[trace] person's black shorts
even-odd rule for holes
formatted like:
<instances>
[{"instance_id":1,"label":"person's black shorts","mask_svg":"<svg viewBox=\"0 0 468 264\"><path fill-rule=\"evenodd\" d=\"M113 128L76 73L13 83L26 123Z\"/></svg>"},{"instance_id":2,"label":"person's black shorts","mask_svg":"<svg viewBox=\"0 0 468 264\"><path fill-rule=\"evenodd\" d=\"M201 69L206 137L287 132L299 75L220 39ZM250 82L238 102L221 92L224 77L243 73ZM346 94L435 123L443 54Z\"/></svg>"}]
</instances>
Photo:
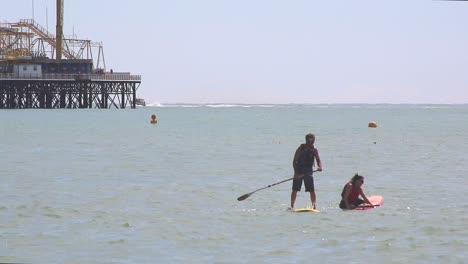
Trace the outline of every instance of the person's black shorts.
<instances>
[{"instance_id":1,"label":"person's black shorts","mask_svg":"<svg viewBox=\"0 0 468 264\"><path fill-rule=\"evenodd\" d=\"M301 179L293 180L292 186L292 190L296 191L300 191L302 186L302 182L304 181L305 188L305 192L314 192L314 180L312 175L305 175L307 176L303 176Z\"/></svg>"},{"instance_id":2,"label":"person's black shorts","mask_svg":"<svg viewBox=\"0 0 468 264\"><path fill-rule=\"evenodd\" d=\"M353 203L353 205L358 206L364 203L364 200L363 200L359 198ZM346 206L345 202L342 199L339 205L340 208L343 209L347 209Z\"/></svg>"}]
</instances>

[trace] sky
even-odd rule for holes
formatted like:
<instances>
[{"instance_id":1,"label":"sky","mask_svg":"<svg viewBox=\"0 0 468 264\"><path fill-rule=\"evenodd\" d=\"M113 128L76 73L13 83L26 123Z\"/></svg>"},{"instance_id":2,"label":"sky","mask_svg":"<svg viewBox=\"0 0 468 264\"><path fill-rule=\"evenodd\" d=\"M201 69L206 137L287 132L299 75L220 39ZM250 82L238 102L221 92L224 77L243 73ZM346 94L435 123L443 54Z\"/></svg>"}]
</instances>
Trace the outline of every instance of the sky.
<instances>
[{"instance_id":1,"label":"sky","mask_svg":"<svg viewBox=\"0 0 468 264\"><path fill-rule=\"evenodd\" d=\"M334 103L445 104L468 103L468 1L396 0L391 1L359 0L314 1L308 0L211 0L94 1L89 0L71 1L64 0L64 35L74 35L103 43L107 70L141 75L142 81L136 96L146 99L147 104L182 103L198 104L221 103L266 104L330 104ZM32 18L55 34L55 0L0 0L0 22L16 22L21 19Z\"/></svg>"}]
</instances>

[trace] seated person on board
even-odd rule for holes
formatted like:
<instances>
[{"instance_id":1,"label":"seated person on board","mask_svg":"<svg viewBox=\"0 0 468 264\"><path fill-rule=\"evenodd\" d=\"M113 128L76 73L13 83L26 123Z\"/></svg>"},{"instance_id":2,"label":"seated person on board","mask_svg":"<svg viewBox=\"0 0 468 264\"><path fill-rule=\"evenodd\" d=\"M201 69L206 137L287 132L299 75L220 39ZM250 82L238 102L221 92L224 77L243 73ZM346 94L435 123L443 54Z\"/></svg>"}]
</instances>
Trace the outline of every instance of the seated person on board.
<instances>
[{"instance_id":1,"label":"seated person on board","mask_svg":"<svg viewBox=\"0 0 468 264\"><path fill-rule=\"evenodd\" d=\"M342 199L339 205L340 209L353 209L359 206L369 206L373 207L373 206L365 195L361 187L364 182L364 177L360 175L355 174L347 184L345 185L341 194ZM360 196L364 199L360 199L359 197Z\"/></svg>"}]
</instances>

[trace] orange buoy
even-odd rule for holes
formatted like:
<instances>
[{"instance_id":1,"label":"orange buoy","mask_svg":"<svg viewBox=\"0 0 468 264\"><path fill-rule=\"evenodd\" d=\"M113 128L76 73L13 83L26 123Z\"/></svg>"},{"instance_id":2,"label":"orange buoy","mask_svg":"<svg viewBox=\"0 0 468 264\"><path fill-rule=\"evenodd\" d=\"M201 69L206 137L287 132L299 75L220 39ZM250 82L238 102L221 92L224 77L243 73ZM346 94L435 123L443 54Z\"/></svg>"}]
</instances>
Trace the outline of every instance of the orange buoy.
<instances>
[{"instance_id":1,"label":"orange buoy","mask_svg":"<svg viewBox=\"0 0 468 264\"><path fill-rule=\"evenodd\" d=\"M376 128L377 126L376 122L372 121L370 123L369 121L368 127L372 128Z\"/></svg>"},{"instance_id":2,"label":"orange buoy","mask_svg":"<svg viewBox=\"0 0 468 264\"><path fill-rule=\"evenodd\" d=\"M156 124L157 122L156 114L155 116L154 113L151 117L151 124Z\"/></svg>"}]
</instances>

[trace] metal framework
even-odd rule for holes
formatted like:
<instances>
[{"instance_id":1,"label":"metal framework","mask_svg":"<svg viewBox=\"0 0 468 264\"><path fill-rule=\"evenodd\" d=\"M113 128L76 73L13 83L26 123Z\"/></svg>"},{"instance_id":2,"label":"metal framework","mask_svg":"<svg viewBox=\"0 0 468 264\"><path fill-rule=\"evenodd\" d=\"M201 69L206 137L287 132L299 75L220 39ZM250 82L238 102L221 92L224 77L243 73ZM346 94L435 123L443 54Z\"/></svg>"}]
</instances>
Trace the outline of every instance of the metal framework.
<instances>
[{"instance_id":1,"label":"metal framework","mask_svg":"<svg viewBox=\"0 0 468 264\"><path fill-rule=\"evenodd\" d=\"M0 24L0 56L5 56L11 59L22 56L43 57L54 58L58 57L56 36L48 32L47 30L32 19L22 19L18 22L14 23L4 23ZM62 37L62 54L67 59L91 59L96 68L106 70L106 66L102 42L93 42L87 39L80 39L73 36ZM97 53L97 57L93 58L93 53Z\"/></svg>"},{"instance_id":2,"label":"metal framework","mask_svg":"<svg viewBox=\"0 0 468 264\"><path fill-rule=\"evenodd\" d=\"M18 79L0 79L0 109L47 108L45 109L64 108L127 108L125 107L135 108L136 94L140 81L136 80L123 80L119 81L80 79L68 80L64 79L48 80L41 79L37 80L32 79L28 80Z\"/></svg>"},{"instance_id":3,"label":"metal framework","mask_svg":"<svg viewBox=\"0 0 468 264\"><path fill-rule=\"evenodd\" d=\"M102 43L74 37L63 37L61 30L57 30L57 37L31 19L23 19L16 23L0 23L0 109L45 108L49 109L60 108L135 108L137 101L136 92L141 82L141 75L132 75L128 72L107 72ZM28 65L32 65L35 72L28 72ZM97 59L93 58L93 50L97 55ZM58 3L64 0L57 0Z\"/></svg>"}]
</instances>

